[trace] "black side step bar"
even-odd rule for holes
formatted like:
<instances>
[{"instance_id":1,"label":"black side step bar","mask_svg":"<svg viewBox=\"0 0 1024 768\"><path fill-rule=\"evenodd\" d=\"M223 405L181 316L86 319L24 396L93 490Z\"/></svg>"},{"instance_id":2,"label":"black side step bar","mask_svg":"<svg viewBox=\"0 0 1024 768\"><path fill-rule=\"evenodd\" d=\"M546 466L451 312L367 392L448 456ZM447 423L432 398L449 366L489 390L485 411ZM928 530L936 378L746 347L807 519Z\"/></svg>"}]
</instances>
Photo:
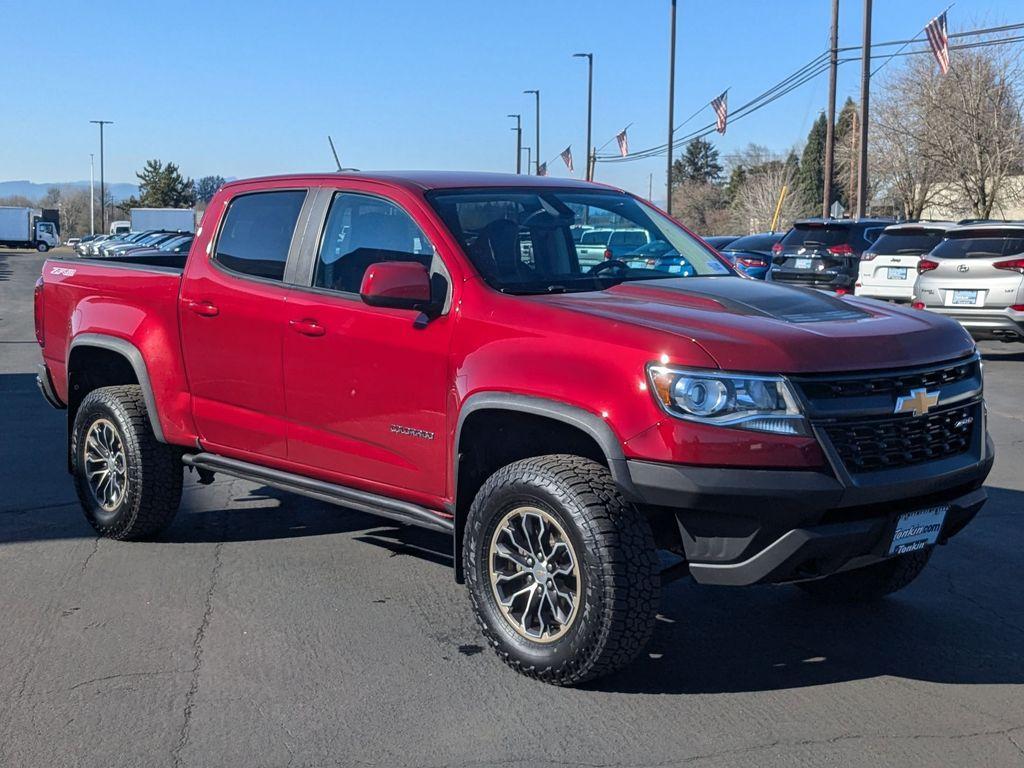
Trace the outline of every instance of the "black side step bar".
<instances>
[{"instance_id":1,"label":"black side step bar","mask_svg":"<svg viewBox=\"0 0 1024 768\"><path fill-rule=\"evenodd\" d=\"M453 534L455 521L427 508L375 494L209 453L184 454L183 462L188 466L262 483L283 490L333 503L408 524Z\"/></svg>"}]
</instances>

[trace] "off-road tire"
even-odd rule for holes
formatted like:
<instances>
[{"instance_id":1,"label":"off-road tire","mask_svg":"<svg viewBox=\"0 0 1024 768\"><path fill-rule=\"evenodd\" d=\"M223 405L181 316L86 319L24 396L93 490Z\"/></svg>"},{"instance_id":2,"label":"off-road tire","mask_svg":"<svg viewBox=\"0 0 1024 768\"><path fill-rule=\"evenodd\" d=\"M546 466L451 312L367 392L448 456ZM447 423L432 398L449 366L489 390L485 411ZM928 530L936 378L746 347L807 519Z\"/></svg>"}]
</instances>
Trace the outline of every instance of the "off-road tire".
<instances>
[{"instance_id":1,"label":"off-road tire","mask_svg":"<svg viewBox=\"0 0 1024 768\"><path fill-rule=\"evenodd\" d=\"M156 440L151 427L141 388L135 384L100 388L91 392L83 399L75 416L70 446L75 488L88 521L100 536L120 540L142 540L151 538L170 524L177 511L182 493L183 471L179 450ZM89 485L84 468L85 438L91 425L102 418L114 425L123 446L127 465L127 485L117 509L106 513L97 501Z\"/></svg>"},{"instance_id":2,"label":"off-road tire","mask_svg":"<svg viewBox=\"0 0 1024 768\"><path fill-rule=\"evenodd\" d=\"M629 664L650 639L659 602L660 583L656 550L649 523L639 511L622 497L607 468L591 460L571 455L549 455L517 461L498 470L483 485L470 507L465 528L463 558L472 605L483 633L504 663L526 676L557 685L573 685L614 672ZM515 631L501 613L491 587L488 560L491 539L504 514L520 505L531 505L555 517L576 551L581 584L578 593L576 618L562 637L547 643L533 642Z\"/></svg>"},{"instance_id":3,"label":"off-road tire","mask_svg":"<svg viewBox=\"0 0 1024 768\"><path fill-rule=\"evenodd\" d=\"M835 574L821 579L797 583L800 588L816 599L828 602L867 602L880 599L905 587L917 578L930 559L933 548L929 547L918 551L898 556L861 568Z\"/></svg>"}]
</instances>

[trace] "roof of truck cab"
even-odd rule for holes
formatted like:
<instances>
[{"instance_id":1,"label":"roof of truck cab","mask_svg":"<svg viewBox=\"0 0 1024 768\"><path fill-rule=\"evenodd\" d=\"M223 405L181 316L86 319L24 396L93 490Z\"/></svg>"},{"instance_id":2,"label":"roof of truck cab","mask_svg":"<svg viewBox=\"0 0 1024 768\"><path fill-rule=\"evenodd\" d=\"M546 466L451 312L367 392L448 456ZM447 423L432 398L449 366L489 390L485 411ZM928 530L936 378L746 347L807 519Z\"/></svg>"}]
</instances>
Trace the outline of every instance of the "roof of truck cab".
<instances>
[{"instance_id":1,"label":"roof of truck cab","mask_svg":"<svg viewBox=\"0 0 1024 768\"><path fill-rule=\"evenodd\" d=\"M617 187L570 178L486 172L417 170L419 171L362 171L279 175L235 180L227 183L225 187L254 182L289 181L306 184L319 182L327 183L349 180L378 181L404 187L422 190L508 187L537 188L611 189L621 191Z\"/></svg>"}]
</instances>

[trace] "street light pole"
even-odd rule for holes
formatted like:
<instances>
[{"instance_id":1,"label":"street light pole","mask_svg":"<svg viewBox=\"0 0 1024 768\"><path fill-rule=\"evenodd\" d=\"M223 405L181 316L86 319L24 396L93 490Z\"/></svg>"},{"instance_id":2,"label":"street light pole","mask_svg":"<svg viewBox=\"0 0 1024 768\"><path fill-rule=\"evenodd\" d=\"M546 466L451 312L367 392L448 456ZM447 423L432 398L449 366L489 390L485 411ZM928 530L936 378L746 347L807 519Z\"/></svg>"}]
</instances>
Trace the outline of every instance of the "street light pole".
<instances>
[{"instance_id":1,"label":"street light pole","mask_svg":"<svg viewBox=\"0 0 1024 768\"><path fill-rule=\"evenodd\" d=\"M90 234L95 236L95 205L94 182L94 154L90 152Z\"/></svg>"},{"instance_id":2,"label":"street light pole","mask_svg":"<svg viewBox=\"0 0 1024 768\"><path fill-rule=\"evenodd\" d=\"M864 0L863 21L863 42L861 92L861 118L859 136L860 141L859 152L857 211L857 219L863 218L866 214L868 191L868 137L869 115L870 67L872 0Z\"/></svg>"},{"instance_id":3,"label":"street light pole","mask_svg":"<svg viewBox=\"0 0 1024 768\"><path fill-rule=\"evenodd\" d=\"M587 112L586 164L585 178L588 182L592 180L592 164L591 157L592 135L592 104L593 82L593 53L575 53L572 57L586 58L588 62L588 89Z\"/></svg>"},{"instance_id":4,"label":"street light pole","mask_svg":"<svg viewBox=\"0 0 1024 768\"><path fill-rule=\"evenodd\" d=\"M517 122L516 127L512 129L516 132L517 139L516 146L516 174L521 174L522 135L521 118L521 114L509 114L508 117L515 118Z\"/></svg>"},{"instance_id":5,"label":"street light pole","mask_svg":"<svg viewBox=\"0 0 1024 768\"><path fill-rule=\"evenodd\" d=\"M675 63L676 35L676 0L671 0L670 23L669 87L668 102L668 133L667 156L667 193L666 210L671 216L672 210L672 184L673 142Z\"/></svg>"},{"instance_id":6,"label":"street light pole","mask_svg":"<svg viewBox=\"0 0 1024 768\"><path fill-rule=\"evenodd\" d=\"M101 203L101 230L106 231L105 220L105 189L104 166L104 125L113 123L113 121L101 120L92 120L89 122L99 125L100 133L100 181Z\"/></svg>"},{"instance_id":7,"label":"street light pole","mask_svg":"<svg viewBox=\"0 0 1024 768\"><path fill-rule=\"evenodd\" d=\"M527 157L527 165L526 163L527 170L528 175L531 162L531 148L528 146L521 148L526 151Z\"/></svg>"},{"instance_id":8,"label":"street light pole","mask_svg":"<svg viewBox=\"0 0 1024 768\"><path fill-rule=\"evenodd\" d=\"M541 152L540 154L540 90L524 90L524 94L535 94L535 144L533 148L533 154L535 158L536 167L536 171L539 176Z\"/></svg>"}]
</instances>

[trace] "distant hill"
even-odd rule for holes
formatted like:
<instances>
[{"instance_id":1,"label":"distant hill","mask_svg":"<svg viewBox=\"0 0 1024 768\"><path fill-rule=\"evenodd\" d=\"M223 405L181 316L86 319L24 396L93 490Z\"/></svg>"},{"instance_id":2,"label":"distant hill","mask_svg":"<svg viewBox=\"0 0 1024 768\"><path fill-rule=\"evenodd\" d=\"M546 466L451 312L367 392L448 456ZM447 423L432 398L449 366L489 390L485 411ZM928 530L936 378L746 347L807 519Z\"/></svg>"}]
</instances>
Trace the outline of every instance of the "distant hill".
<instances>
[{"instance_id":1,"label":"distant hill","mask_svg":"<svg viewBox=\"0 0 1024 768\"><path fill-rule=\"evenodd\" d=\"M0 181L0 197L20 195L35 200L42 198L51 187L71 187L88 188L90 183L88 180L83 181L36 183L25 180L16 180L12 181ZM137 185L129 183L107 182L106 188L116 202L138 194L138 189ZM96 195L99 196L99 179L95 180Z\"/></svg>"}]
</instances>

